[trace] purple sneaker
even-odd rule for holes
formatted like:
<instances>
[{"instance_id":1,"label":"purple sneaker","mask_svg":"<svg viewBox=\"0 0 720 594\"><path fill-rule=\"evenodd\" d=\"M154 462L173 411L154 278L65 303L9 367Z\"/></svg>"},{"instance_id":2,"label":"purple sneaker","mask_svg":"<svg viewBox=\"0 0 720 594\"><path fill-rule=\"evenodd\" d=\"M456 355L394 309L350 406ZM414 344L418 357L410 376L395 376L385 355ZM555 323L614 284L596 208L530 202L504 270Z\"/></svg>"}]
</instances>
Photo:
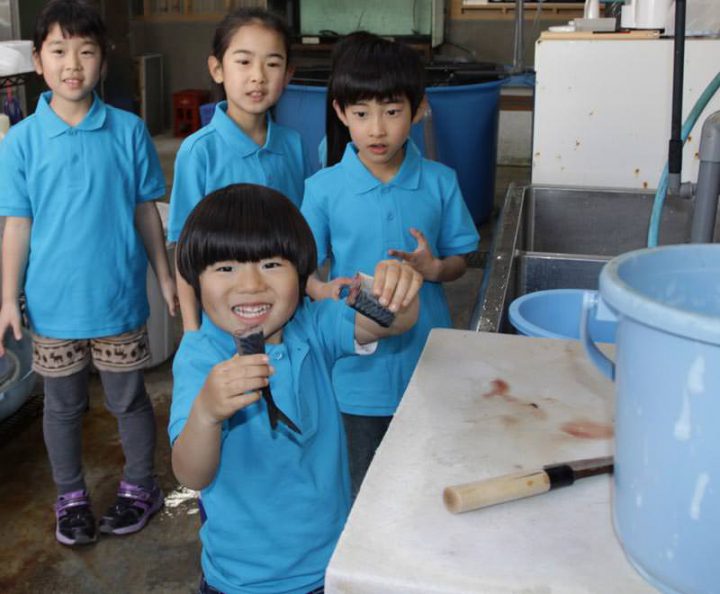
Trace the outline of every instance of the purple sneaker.
<instances>
[{"instance_id":1,"label":"purple sneaker","mask_svg":"<svg viewBox=\"0 0 720 594\"><path fill-rule=\"evenodd\" d=\"M56 539L62 544L70 546L89 544L96 541L97 535L95 519L91 510L89 497L86 489L62 494L58 497L54 507L56 516Z\"/></svg>"},{"instance_id":2,"label":"purple sneaker","mask_svg":"<svg viewBox=\"0 0 720 594\"><path fill-rule=\"evenodd\" d=\"M115 504L110 507L100 521L99 527L101 532L107 534L124 535L133 533L142 529L153 515L163 507L164 496L160 488L156 485L153 489L149 490L143 487L122 480L119 487Z\"/></svg>"}]
</instances>

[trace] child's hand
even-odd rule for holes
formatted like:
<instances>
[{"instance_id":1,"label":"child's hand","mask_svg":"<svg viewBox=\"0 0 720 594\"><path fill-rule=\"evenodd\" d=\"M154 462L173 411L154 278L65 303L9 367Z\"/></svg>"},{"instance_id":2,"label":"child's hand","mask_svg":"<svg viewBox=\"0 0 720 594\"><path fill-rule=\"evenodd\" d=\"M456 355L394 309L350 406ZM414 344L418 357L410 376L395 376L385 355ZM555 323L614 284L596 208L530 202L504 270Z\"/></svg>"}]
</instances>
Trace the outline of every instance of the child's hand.
<instances>
[{"instance_id":1,"label":"child's hand","mask_svg":"<svg viewBox=\"0 0 720 594\"><path fill-rule=\"evenodd\" d=\"M380 304L386 307L391 311L395 313L402 311L411 305L423 284L423 276L410 264L391 259L382 261L377 264L374 272L373 293L379 300Z\"/></svg>"},{"instance_id":2,"label":"child's hand","mask_svg":"<svg viewBox=\"0 0 720 594\"><path fill-rule=\"evenodd\" d=\"M261 395L261 389L269 385L269 377L274 371L268 364L268 358L266 354L235 356L214 366L207 378L196 402L197 411L203 420L210 424L217 424L232 416L236 412L257 401Z\"/></svg>"},{"instance_id":3,"label":"child's hand","mask_svg":"<svg viewBox=\"0 0 720 594\"><path fill-rule=\"evenodd\" d=\"M317 301L325 299L331 299L335 300L339 299L339 295L342 287L351 283L353 279L346 277L339 277L325 283L313 275L308 278L306 293L314 300Z\"/></svg>"},{"instance_id":4,"label":"child's hand","mask_svg":"<svg viewBox=\"0 0 720 594\"><path fill-rule=\"evenodd\" d=\"M439 259L434 257L430 249L429 244L423 233L419 230L414 228L410 228L410 233L417 241L417 247L413 252L409 252L393 249L388 250L388 255L399 258L411 265L416 270L422 275L425 280L433 281L437 280L441 263Z\"/></svg>"},{"instance_id":5,"label":"child's hand","mask_svg":"<svg viewBox=\"0 0 720 594\"><path fill-rule=\"evenodd\" d=\"M18 304L15 302L11 303L3 304L0 310L0 357L5 354L4 340L5 334L8 329L12 329L13 335L17 341L22 340L22 332L21 327L22 325L21 316Z\"/></svg>"},{"instance_id":6,"label":"child's hand","mask_svg":"<svg viewBox=\"0 0 720 594\"><path fill-rule=\"evenodd\" d=\"M179 308L178 291L174 279L169 275L159 283L161 293L169 311L170 315L174 317Z\"/></svg>"}]
</instances>

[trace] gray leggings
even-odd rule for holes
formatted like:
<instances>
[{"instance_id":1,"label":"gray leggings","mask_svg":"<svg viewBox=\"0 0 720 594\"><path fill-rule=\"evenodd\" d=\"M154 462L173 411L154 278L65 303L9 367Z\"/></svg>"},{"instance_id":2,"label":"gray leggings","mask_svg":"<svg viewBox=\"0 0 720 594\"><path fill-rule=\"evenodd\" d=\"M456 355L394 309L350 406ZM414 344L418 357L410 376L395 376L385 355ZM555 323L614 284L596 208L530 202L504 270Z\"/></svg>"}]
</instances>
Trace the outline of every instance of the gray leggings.
<instances>
[{"instance_id":1,"label":"gray leggings","mask_svg":"<svg viewBox=\"0 0 720 594\"><path fill-rule=\"evenodd\" d=\"M57 378L44 378L45 397L44 402L43 430L54 481L60 494L86 488L82 468L82 417L88 406L89 365L80 371L69 376ZM105 406L115 416L125 458L123 478L128 482L150 488L154 485L153 462L156 439L156 430L153 408L145 389L143 371L125 372L99 371L105 394Z\"/></svg>"}]
</instances>

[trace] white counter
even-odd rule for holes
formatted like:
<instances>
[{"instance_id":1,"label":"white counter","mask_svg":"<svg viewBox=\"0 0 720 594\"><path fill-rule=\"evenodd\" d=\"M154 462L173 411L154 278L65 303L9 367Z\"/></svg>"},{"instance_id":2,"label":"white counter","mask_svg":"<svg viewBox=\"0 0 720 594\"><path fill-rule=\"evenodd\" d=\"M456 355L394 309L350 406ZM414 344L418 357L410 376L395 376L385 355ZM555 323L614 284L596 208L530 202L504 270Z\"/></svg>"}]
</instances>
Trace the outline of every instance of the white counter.
<instances>
[{"instance_id":1,"label":"white counter","mask_svg":"<svg viewBox=\"0 0 720 594\"><path fill-rule=\"evenodd\" d=\"M328 569L326 580L326 593L369 594L434 592L506 594L635 594L654 592L629 565L613 532L611 522L611 478L607 475L583 479L571 486L547 494L454 516L442 506L443 487L554 463L611 454L612 386L585 358L580 343L454 330L434 330L398 411L370 469Z\"/></svg>"}]
</instances>

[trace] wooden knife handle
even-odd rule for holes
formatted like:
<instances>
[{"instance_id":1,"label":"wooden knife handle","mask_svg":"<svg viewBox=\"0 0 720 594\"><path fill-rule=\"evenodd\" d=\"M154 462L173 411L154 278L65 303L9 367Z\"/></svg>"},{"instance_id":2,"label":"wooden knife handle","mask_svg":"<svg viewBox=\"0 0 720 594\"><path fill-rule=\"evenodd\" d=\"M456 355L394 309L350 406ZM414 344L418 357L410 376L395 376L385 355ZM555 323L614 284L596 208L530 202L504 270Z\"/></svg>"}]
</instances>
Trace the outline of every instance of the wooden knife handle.
<instances>
[{"instance_id":1,"label":"wooden knife handle","mask_svg":"<svg viewBox=\"0 0 720 594\"><path fill-rule=\"evenodd\" d=\"M443 498L446 508L453 513L460 513L501 503L544 493L550 490L550 479L544 469L535 471L523 471L499 477L458 485L446 487L443 493Z\"/></svg>"}]
</instances>

